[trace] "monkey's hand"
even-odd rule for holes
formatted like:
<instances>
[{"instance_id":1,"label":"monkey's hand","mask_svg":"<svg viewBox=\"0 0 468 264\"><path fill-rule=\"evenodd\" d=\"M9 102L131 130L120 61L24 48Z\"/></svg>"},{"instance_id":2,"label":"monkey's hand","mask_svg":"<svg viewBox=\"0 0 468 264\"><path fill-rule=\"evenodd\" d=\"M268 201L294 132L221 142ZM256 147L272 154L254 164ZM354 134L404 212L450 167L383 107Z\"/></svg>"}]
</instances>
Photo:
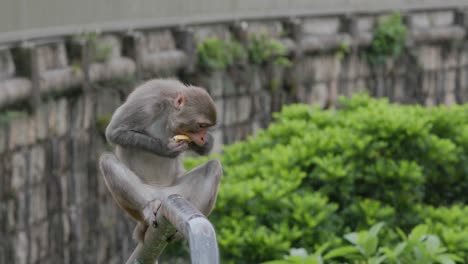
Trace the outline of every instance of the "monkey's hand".
<instances>
[{"instance_id":1,"label":"monkey's hand","mask_svg":"<svg viewBox=\"0 0 468 264\"><path fill-rule=\"evenodd\" d=\"M148 224L149 225L151 225L156 228L157 226L157 214L162 204L162 202L160 199L156 199L151 201L144 207L143 211L143 215L144 219Z\"/></svg>"},{"instance_id":2,"label":"monkey's hand","mask_svg":"<svg viewBox=\"0 0 468 264\"><path fill-rule=\"evenodd\" d=\"M167 148L167 156L171 157L175 157L179 155L181 153L185 151L189 148L189 144L187 141L183 140L179 141L175 141L174 139L169 139L169 140L166 146Z\"/></svg>"}]
</instances>

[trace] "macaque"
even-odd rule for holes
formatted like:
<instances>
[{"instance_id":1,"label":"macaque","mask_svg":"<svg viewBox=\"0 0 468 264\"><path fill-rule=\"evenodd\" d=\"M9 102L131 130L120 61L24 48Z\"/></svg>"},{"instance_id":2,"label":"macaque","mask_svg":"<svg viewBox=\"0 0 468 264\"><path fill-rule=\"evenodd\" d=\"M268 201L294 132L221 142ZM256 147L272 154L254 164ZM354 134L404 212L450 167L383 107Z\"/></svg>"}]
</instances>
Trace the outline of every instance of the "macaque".
<instances>
[{"instance_id":1,"label":"macaque","mask_svg":"<svg viewBox=\"0 0 468 264\"><path fill-rule=\"evenodd\" d=\"M179 193L187 196L188 200L204 214L208 215L214 206L222 170L220 163L214 160L208 162L186 173L182 165L180 154L188 149L200 154L207 154L213 146L213 138L207 130L216 124L217 120L216 108L212 99L204 89L193 86L187 86L176 80L162 79L157 79L146 82L135 89L121 106L116 109L106 130L106 137L109 142L115 145L115 153L118 159L122 163L131 171L123 174L112 173L109 165L105 162L106 158L101 159L101 168L104 173L105 181L118 205L138 222L134 232L134 238L142 243L149 224L156 225L156 216L159 208L165 197L171 193ZM131 195L132 190L139 190L138 199Z\"/></svg>"}]
</instances>

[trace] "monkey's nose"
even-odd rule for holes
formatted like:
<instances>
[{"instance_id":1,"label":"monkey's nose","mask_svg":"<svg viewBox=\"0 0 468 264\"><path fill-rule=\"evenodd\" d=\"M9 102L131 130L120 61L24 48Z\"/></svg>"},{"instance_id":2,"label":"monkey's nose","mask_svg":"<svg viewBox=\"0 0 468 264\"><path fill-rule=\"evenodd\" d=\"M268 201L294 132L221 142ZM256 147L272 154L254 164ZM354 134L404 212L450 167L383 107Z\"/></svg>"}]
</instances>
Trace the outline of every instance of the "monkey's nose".
<instances>
[{"instance_id":1,"label":"monkey's nose","mask_svg":"<svg viewBox=\"0 0 468 264\"><path fill-rule=\"evenodd\" d=\"M202 136L200 139L202 144L206 143L205 142L205 138Z\"/></svg>"}]
</instances>

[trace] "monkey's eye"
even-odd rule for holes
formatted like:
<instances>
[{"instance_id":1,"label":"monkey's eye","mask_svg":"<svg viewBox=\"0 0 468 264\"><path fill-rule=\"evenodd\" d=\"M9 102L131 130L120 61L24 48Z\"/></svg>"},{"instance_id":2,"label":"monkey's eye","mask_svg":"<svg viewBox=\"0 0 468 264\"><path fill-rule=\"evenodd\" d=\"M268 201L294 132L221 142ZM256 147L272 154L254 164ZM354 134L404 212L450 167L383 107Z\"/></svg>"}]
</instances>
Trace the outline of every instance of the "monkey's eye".
<instances>
[{"instance_id":1,"label":"monkey's eye","mask_svg":"<svg viewBox=\"0 0 468 264\"><path fill-rule=\"evenodd\" d=\"M198 126L201 128L208 128L210 125L206 123L198 123Z\"/></svg>"}]
</instances>

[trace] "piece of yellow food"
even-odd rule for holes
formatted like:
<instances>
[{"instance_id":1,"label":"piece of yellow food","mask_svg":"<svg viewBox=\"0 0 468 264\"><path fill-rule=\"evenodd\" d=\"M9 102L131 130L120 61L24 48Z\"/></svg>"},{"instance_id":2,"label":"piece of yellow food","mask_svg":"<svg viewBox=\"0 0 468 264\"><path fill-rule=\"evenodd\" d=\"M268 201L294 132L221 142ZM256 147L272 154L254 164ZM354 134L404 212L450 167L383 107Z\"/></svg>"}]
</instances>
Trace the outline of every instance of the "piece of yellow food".
<instances>
[{"instance_id":1,"label":"piece of yellow food","mask_svg":"<svg viewBox=\"0 0 468 264\"><path fill-rule=\"evenodd\" d=\"M188 142L191 142L191 138L185 135L177 135L172 138L177 142L184 140Z\"/></svg>"}]
</instances>

